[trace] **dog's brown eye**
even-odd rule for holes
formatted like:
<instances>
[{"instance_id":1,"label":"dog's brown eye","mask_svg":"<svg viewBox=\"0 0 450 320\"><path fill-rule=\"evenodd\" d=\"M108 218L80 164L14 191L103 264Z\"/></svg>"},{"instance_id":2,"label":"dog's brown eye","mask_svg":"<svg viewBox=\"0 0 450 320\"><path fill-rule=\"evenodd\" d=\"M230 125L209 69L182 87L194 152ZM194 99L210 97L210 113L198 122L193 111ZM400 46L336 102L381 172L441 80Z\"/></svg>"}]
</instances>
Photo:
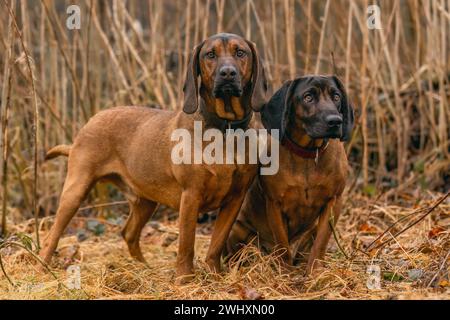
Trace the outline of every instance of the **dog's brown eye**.
<instances>
[{"instance_id":1,"label":"dog's brown eye","mask_svg":"<svg viewBox=\"0 0 450 320\"><path fill-rule=\"evenodd\" d=\"M308 93L307 95L306 93L303 97L304 102L309 103L313 101L313 97L312 95Z\"/></svg>"},{"instance_id":2,"label":"dog's brown eye","mask_svg":"<svg viewBox=\"0 0 450 320\"><path fill-rule=\"evenodd\" d=\"M341 98L339 94L335 94L334 93L333 98L335 102L339 102Z\"/></svg>"},{"instance_id":3,"label":"dog's brown eye","mask_svg":"<svg viewBox=\"0 0 450 320\"><path fill-rule=\"evenodd\" d=\"M240 49L239 48L236 52L236 56L240 58L244 57L246 53L244 53L246 52Z\"/></svg>"},{"instance_id":4,"label":"dog's brown eye","mask_svg":"<svg viewBox=\"0 0 450 320\"><path fill-rule=\"evenodd\" d=\"M211 51L207 53L207 57L210 59L214 59L216 56L214 52L215 51Z\"/></svg>"}]
</instances>

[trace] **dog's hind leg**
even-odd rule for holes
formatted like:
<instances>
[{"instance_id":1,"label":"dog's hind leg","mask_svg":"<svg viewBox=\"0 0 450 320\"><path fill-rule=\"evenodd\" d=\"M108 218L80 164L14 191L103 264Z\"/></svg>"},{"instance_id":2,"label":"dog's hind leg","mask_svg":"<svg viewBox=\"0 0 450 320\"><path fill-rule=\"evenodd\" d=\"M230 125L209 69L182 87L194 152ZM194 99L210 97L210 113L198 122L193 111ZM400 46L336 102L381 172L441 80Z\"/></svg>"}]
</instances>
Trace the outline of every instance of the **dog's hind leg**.
<instances>
[{"instance_id":1,"label":"dog's hind leg","mask_svg":"<svg viewBox=\"0 0 450 320\"><path fill-rule=\"evenodd\" d=\"M134 198L136 199L129 198L130 214L126 223L122 230L122 235L127 244L130 254L132 257L141 262L146 263L145 259L141 251L140 246L140 237L142 229L149 220L153 214L157 206L157 203L143 198Z\"/></svg>"},{"instance_id":2,"label":"dog's hind leg","mask_svg":"<svg viewBox=\"0 0 450 320\"><path fill-rule=\"evenodd\" d=\"M241 221L237 220L233 226L228 238L226 245L223 250L222 255L225 258L229 258L235 254L240 249L249 243L251 239L258 235L243 223Z\"/></svg>"},{"instance_id":3,"label":"dog's hind leg","mask_svg":"<svg viewBox=\"0 0 450 320\"><path fill-rule=\"evenodd\" d=\"M92 186L94 182L93 176L88 172L83 172L78 175L79 171L75 170L69 170L67 177L65 181L58 209L56 215L55 221L46 238L41 252L40 253L41 258L47 263L49 263L53 254L57 247L60 238L68 224L78 210L80 205Z\"/></svg>"}]
</instances>

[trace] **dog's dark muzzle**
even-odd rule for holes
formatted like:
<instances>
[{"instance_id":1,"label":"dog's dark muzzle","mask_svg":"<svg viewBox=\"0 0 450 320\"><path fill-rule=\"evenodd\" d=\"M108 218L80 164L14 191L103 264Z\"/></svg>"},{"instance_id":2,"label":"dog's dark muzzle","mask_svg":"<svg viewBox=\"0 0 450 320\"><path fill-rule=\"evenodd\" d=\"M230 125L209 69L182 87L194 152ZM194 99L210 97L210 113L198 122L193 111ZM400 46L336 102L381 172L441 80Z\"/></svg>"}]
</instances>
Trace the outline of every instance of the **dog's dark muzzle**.
<instances>
[{"instance_id":1,"label":"dog's dark muzzle","mask_svg":"<svg viewBox=\"0 0 450 320\"><path fill-rule=\"evenodd\" d=\"M228 96L233 96L240 97L242 94L241 79L240 75L237 70L234 66L223 66L219 68L216 76L213 93L216 98Z\"/></svg>"},{"instance_id":2,"label":"dog's dark muzzle","mask_svg":"<svg viewBox=\"0 0 450 320\"><path fill-rule=\"evenodd\" d=\"M240 97L242 94L242 89L240 84L236 81L216 81L214 87L213 93L216 98L220 98L233 96Z\"/></svg>"},{"instance_id":3,"label":"dog's dark muzzle","mask_svg":"<svg viewBox=\"0 0 450 320\"><path fill-rule=\"evenodd\" d=\"M343 133L342 128L343 120L341 114L330 113L332 114L327 113L325 114L320 114L310 117L302 119L304 124L304 128L309 136L314 139L320 139L329 138L333 139L337 138L341 138Z\"/></svg>"}]
</instances>

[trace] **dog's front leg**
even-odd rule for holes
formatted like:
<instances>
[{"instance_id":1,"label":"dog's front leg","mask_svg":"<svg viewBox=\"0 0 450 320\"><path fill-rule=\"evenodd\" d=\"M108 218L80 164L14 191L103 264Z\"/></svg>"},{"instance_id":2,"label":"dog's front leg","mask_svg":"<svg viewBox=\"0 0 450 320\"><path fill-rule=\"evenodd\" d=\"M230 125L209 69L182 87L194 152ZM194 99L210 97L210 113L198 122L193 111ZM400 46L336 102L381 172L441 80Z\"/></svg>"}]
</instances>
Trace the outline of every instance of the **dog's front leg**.
<instances>
[{"instance_id":1,"label":"dog's front leg","mask_svg":"<svg viewBox=\"0 0 450 320\"><path fill-rule=\"evenodd\" d=\"M288 234L287 227L283 219L280 205L276 202L270 199L266 199L266 210L267 220L273 236L275 244L275 250L282 250L282 257L284 262L288 265L292 265L293 261L292 256L289 245L289 239Z\"/></svg>"},{"instance_id":2,"label":"dog's front leg","mask_svg":"<svg viewBox=\"0 0 450 320\"><path fill-rule=\"evenodd\" d=\"M220 209L218 215L217 219L215 223L210 245L207 253L206 262L209 267L212 271L217 273L220 272L220 258L233 225L236 219L243 202L245 196L245 192L241 192L243 193L237 197L233 199Z\"/></svg>"},{"instance_id":3,"label":"dog's front leg","mask_svg":"<svg viewBox=\"0 0 450 320\"><path fill-rule=\"evenodd\" d=\"M197 192L186 190L181 194L179 225L179 245L177 259L177 265L176 270L177 282L181 284L186 282L193 278L193 262L194 256L195 234L199 208L201 197Z\"/></svg>"},{"instance_id":4,"label":"dog's front leg","mask_svg":"<svg viewBox=\"0 0 450 320\"><path fill-rule=\"evenodd\" d=\"M340 196L334 198L328 202L323 212L319 218L319 222L317 228L317 233L308 259L307 270L308 275L314 271L321 267L321 262L318 260L322 260L325 254L326 250L332 231L330 225L330 223L336 224L338 220L341 210L342 201Z\"/></svg>"}]
</instances>

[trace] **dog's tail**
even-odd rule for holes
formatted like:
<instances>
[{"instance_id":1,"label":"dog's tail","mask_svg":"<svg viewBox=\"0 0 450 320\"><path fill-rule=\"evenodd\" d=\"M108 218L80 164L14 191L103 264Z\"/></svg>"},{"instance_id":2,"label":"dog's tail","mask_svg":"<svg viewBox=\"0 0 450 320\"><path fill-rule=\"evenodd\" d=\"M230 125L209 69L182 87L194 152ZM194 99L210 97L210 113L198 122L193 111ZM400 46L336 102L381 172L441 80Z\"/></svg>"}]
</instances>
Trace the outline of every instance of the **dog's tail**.
<instances>
[{"instance_id":1,"label":"dog's tail","mask_svg":"<svg viewBox=\"0 0 450 320\"><path fill-rule=\"evenodd\" d=\"M69 145L58 145L49 150L46 155L45 160L49 160L60 156L69 156L71 148L71 146Z\"/></svg>"}]
</instances>

